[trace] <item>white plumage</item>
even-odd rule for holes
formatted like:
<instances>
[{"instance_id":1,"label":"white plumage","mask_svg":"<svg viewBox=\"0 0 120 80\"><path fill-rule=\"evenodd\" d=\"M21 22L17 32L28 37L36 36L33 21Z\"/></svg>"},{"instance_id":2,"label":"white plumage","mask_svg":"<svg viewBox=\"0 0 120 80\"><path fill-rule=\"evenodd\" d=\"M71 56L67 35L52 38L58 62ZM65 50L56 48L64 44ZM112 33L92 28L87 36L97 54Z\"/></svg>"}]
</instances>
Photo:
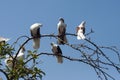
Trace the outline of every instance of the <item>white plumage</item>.
<instances>
[{"instance_id":1,"label":"white plumage","mask_svg":"<svg viewBox=\"0 0 120 80\"><path fill-rule=\"evenodd\" d=\"M10 41L10 39L2 37L0 37L0 45L5 44L5 41L6 43L9 39Z\"/></svg>"},{"instance_id":2,"label":"white plumage","mask_svg":"<svg viewBox=\"0 0 120 80\"><path fill-rule=\"evenodd\" d=\"M82 21L80 25L76 28L77 36L77 38L78 40L85 39L85 34L84 36L85 32L85 21Z\"/></svg>"},{"instance_id":3,"label":"white plumage","mask_svg":"<svg viewBox=\"0 0 120 80\"><path fill-rule=\"evenodd\" d=\"M63 44L67 43L66 33L66 29L67 25L64 23L64 19L62 18L60 18L59 21L58 25L57 23L58 35L58 44Z\"/></svg>"},{"instance_id":4,"label":"white plumage","mask_svg":"<svg viewBox=\"0 0 120 80\"><path fill-rule=\"evenodd\" d=\"M24 59L24 55L25 49L26 48L22 47L18 54L16 59L19 60L23 60Z\"/></svg>"},{"instance_id":5,"label":"white plumage","mask_svg":"<svg viewBox=\"0 0 120 80\"><path fill-rule=\"evenodd\" d=\"M34 49L38 49L40 46L40 27L42 27L42 24L40 23L36 23L32 25L31 25L30 29L31 33L31 35L33 38L33 47Z\"/></svg>"},{"instance_id":6,"label":"white plumage","mask_svg":"<svg viewBox=\"0 0 120 80\"><path fill-rule=\"evenodd\" d=\"M56 55L57 61L59 63L63 63L63 58L61 57L62 55L62 51L58 45L53 42L51 44L52 48L52 52Z\"/></svg>"},{"instance_id":7,"label":"white plumage","mask_svg":"<svg viewBox=\"0 0 120 80\"><path fill-rule=\"evenodd\" d=\"M10 68L12 68L13 64L12 61L14 60L10 57L6 57L5 61L5 65Z\"/></svg>"},{"instance_id":8,"label":"white plumage","mask_svg":"<svg viewBox=\"0 0 120 80\"><path fill-rule=\"evenodd\" d=\"M13 60L14 57L15 58L16 55L13 55L13 59L12 57L11 57L7 55L5 61L6 66L9 66L7 67L12 68L13 64L12 62ZM24 60L24 55L25 49L26 48L22 47L17 56L16 59L18 61Z\"/></svg>"}]
</instances>

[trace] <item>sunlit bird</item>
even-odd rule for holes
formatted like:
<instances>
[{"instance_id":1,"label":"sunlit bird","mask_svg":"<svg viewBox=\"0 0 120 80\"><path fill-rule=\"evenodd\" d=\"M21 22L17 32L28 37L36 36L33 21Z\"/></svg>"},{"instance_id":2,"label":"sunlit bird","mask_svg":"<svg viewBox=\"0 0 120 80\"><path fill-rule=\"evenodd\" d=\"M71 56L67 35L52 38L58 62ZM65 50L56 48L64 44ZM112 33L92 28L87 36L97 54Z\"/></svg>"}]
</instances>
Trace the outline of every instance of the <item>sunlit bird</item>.
<instances>
[{"instance_id":1,"label":"sunlit bird","mask_svg":"<svg viewBox=\"0 0 120 80\"><path fill-rule=\"evenodd\" d=\"M34 49L38 49L40 46L40 27L42 27L42 24L40 23L36 23L32 25L31 25L30 29L31 35L33 38L33 47Z\"/></svg>"},{"instance_id":2,"label":"sunlit bird","mask_svg":"<svg viewBox=\"0 0 120 80\"><path fill-rule=\"evenodd\" d=\"M0 37L0 45L4 45L6 42L10 40L10 39L2 37Z\"/></svg>"},{"instance_id":3,"label":"sunlit bird","mask_svg":"<svg viewBox=\"0 0 120 80\"><path fill-rule=\"evenodd\" d=\"M58 24L57 23L58 35L58 44L63 44L67 43L66 33L66 29L67 25L65 23L63 18L60 18Z\"/></svg>"},{"instance_id":4,"label":"sunlit bird","mask_svg":"<svg viewBox=\"0 0 120 80\"><path fill-rule=\"evenodd\" d=\"M13 58L11 57L7 55L5 61L6 66L9 66L7 67L12 68L13 64L13 59L14 57L15 58L16 55L14 55L13 54ZM24 55L25 49L26 48L22 47L19 52L16 58L17 62L18 61L20 61L24 60Z\"/></svg>"},{"instance_id":5,"label":"sunlit bird","mask_svg":"<svg viewBox=\"0 0 120 80\"><path fill-rule=\"evenodd\" d=\"M78 40L85 39L85 34L84 36L85 32L85 21L82 21L80 25L76 28L77 38Z\"/></svg>"}]
</instances>

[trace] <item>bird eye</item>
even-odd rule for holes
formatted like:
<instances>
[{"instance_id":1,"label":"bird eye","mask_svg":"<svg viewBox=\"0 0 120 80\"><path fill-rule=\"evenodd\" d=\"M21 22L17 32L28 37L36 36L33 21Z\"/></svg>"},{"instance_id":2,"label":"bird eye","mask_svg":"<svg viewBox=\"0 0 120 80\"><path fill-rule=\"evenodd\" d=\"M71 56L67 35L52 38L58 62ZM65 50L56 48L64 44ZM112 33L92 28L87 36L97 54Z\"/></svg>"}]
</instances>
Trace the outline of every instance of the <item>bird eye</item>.
<instances>
[{"instance_id":1,"label":"bird eye","mask_svg":"<svg viewBox=\"0 0 120 80\"><path fill-rule=\"evenodd\" d=\"M82 26L81 29L84 29Z\"/></svg>"}]
</instances>

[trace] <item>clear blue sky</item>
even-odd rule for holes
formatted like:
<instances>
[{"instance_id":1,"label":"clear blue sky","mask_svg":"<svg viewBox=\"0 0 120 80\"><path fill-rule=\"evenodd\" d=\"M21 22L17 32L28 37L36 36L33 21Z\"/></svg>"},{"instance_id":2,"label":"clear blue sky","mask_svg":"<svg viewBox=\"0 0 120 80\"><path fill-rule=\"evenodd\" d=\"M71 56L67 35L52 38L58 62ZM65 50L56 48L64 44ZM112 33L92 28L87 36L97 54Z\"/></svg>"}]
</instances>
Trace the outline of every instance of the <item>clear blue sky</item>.
<instances>
[{"instance_id":1,"label":"clear blue sky","mask_svg":"<svg viewBox=\"0 0 120 80\"><path fill-rule=\"evenodd\" d=\"M92 40L96 43L100 45L104 45L108 46L115 45L119 48L120 48L120 35L119 37L120 31L119 33L120 27L120 0L18 0L20 1L14 0L2 0L4 1L0 1L0 36L3 36L11 39L9 42L11 45L19 36L24 35L30 36L29 27L34 23L39 22L43 24L43 26L41 29L41 33L44 34L57 33L57 25L59 17L63 17L64 18L67 25L67 32L75 33L75 27L80 24L81 21L85 19L86 23L87 32L89 32L91 28L95 31L95 33L90 35ZM58 64L55 57L45 56L41 56L40 59L43 63L41 63L40 68L46 72L46 76L43 77L43 80L97 80L97 78L96 74L93 69L86 65L81 63L68 61L69 60L64 60L64 64ZM57 41L54 39L46 38L42 38L41 41L41 46L39 50L39 52L51 52L50 46L50 42ZM72 55L78 52L66 46L61 46L64 55ZM76 37L74 37L68 36L69 42L70 43L79 43L82 41L77 41ZM118 80L120 79L120 77L114 70L110 70L111 74ZM26 45L27 49L34 49L32 48L32 44L30 41L27 46ZM0 75L1 77L1 72Z\"/></svg>"}]
</instances>

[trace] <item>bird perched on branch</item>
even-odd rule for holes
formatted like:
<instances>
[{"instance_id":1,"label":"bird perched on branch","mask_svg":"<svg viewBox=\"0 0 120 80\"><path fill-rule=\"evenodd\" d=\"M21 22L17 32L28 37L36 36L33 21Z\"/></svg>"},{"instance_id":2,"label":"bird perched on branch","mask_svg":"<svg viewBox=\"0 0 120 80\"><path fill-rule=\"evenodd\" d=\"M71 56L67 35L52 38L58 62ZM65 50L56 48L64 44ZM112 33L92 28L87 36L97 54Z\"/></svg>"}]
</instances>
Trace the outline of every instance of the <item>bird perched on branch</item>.
<instances>
[{"instance_id":1,"label":"bird perched on branch","mask_svg":"<svg viewBox=\"0 0 120 80\"><path fill-rule=\"evenodd\" d=\"M0 45L4 45L5 43L6 42L10 40L11 39L0 37Z\"/></svg>"},{"instance_id":2,"label":"bird perched on branch","mask_svg":"<svg viewBox=\"0 0 120 80\"><path fill-rule=\"evenodd\" d=\"M59 21L58 25L57 23L58 35L58 44L63 44L63 46L66 42L67 43L66 33L66 29L67 25L65 23L63 18L60 18Z\"/></svg>"},{"instance_id":3,"label":"bird perched on branch","mask_svg":"<svg viewBox=\"0 0 120 80\"><path fill-rule=\"evenodd\" d=\"M6 59L5 60L6 67L7 66L10 68L12 68L13 64L13 57L14 59L16 55L14 55L11 57L7 55ZM26 48L22 47L19 52L16 58L17 62L22 61L20 60L24 60L24 55L25 49Z\"/></svg>"},{"instance_id":4,"label":"bird perched on branch","mask_svg":"<svg viewBox=\"0 0 120 80\"><path fill-rule=\"evenodd\" d=\"M56 56L58 64L59 63L63 63L62 52L62 51L58 45L53 42L51 43L52 51Z\"/></svg>"},{"instance_id":5,"label":"bird perched on branch","mask_svg":"<svg viewBox=\"0 0 120 80\"><path fill-rule=\"evenodd\" d=\"M82 21L80 25L76 28L77 36L77 38L78 40L85 39L85 34L84 36L85 32L85 21Z\"/></svg>"},{"instance_id":6,"label":"bird perched on branch","mask_svg":"<svg viewBox=\"0 0 120 80\"><path fill-rule=\"evenodd\" d=\"M40 23L36 23L32 25L31 25L30 29L31 35L33 38L33 47L34 49L38 49L40 46L40 27L42 27L42 24Z\"/></svg>"}]
</instances>

